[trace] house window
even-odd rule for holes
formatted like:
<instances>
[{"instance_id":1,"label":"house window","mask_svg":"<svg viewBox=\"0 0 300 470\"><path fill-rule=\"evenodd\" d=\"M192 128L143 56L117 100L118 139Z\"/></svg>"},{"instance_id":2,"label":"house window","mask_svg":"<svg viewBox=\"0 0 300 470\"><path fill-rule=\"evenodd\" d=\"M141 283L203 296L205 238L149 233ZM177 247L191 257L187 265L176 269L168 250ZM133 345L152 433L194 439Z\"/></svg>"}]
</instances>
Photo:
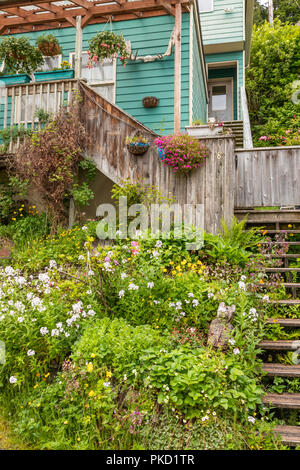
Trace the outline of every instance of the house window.
<instances>
[{"instance_id":1,"label":"house window","mask_svg":"<svg viewBox=\"0 0 300 470\"><path fill-rule=\"evenodd\" d=\"M198 0L198 3L200 12L209 12L213 11L213 0Z\"/></svg>"},{"instance_id":2,"label":"house window","mask_svg":"<svg viewBox=\"0 0 300 470\"><path fill-rule=\"evenodd\" d=\"M81 78L85 78L89 86L93 87L98 93L110 101L115 102L115 93L116 71L116 59L104 59L102 65L99 61L95 66L91 68L87 68L86 66L88 62L88 52L82 52L81 74ZM73 69L75 66L75 53L70 53L70 62Z\"/></svg>"},{"instance_id":3,"label":"house window","mask_svg":"<svg viewBox=\"0 0 300 470\"><path fill-rule=\"evenodd\" d=\"M227 99L227 92L226 85L224 86L213 86L212 89L212 111L221 111L226 110L227 104L226 105Z\"/></svg>"},{"instance_id":4,"label":"house window","mask_svg":"<svg viewBox=\"0 0 300 470\"><path fill-rule=\"evenodd\" d=\"M41 66L41 71L50 71L56 68L59 68L62 60L62 56L60 55L56 55L58 56L48 57L43 57L44 61L44 63L42 67Z\"/></svg>"}]
</instances>

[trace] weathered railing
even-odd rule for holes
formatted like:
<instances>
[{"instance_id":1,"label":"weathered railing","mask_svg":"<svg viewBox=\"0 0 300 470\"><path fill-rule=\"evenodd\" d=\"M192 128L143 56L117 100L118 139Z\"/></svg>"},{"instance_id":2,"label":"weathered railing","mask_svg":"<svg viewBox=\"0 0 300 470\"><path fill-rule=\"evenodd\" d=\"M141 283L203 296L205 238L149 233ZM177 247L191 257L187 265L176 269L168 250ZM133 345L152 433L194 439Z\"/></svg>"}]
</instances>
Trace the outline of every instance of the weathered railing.
<instances>
[{"instance_id":1,"label":"weathered railing","mask_svg":"<svg viewBox=\"0 0 300 470\"><path fill-rule=\"evenodd\" d=\"M236 156L237 162L236 167L235 208L246 208L258 206L291 206L300 205L300 146L293 147L279 147L244 149L236 149Z\"/></svg>"},{"instance_id":2,"label":"weathered railing","mask_svg":"<svg viewBox=\"0 0 300 470\"><path fill-rule=\"evenodd\" d=\"M244 148L250 149L253 148L253 141L252 137L251 126L249 116L247 97L245 87L241 87L240 89L241 97L241 104L243 123L243 144Z\"/></svg>"},{"instance_id":3,"label":"weathered railing","mask_svg":"<svg viewBox=\"0 0 300 470\"><path fill-rule=\"evenodd\" d=\"M40 124L35 112L40 109L47 113L54 113L58 111L64 103L70 102L73 90L78 88L78 83L76 79L42 82L38 82L9 86L0 88L0 129L7 129L13 137L13 127L18 127L22 126L26 129L39 128ZM8 151L13 152L19 145L19 137L14 142L11 137Z\"/></svg>"}]
</instances>

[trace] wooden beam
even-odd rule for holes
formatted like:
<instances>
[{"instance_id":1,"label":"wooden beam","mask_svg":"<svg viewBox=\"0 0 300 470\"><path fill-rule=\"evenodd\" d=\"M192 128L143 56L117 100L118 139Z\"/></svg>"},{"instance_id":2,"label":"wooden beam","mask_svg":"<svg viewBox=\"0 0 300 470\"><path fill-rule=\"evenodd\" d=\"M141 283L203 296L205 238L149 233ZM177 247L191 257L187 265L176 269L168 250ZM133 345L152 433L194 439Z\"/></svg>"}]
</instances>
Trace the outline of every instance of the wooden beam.
<instances>
[{"instance_id":1,"label":"wooden beam","mask_svg":"<svg viewBox=\"0 0 300 470\"><path fill-rule=\"evenodd\" d=\"M174 133L180 133L181 127L181 33L182 11L181 4L176 4L175 9L175 38L174 75Z\"/></svg>"},{"instance_id":2,"label":"wooden beam","mask_svg":"<svg viewBox=\"0 0 300 470\"><path fill-rule=\"evenodd\" d=\"M88 10L90 8L91 4L91 2L89 2L86 0L69 0L76 5L80 6Z\"/></svg>"},{"instance_id":3,"label":"wooden beam","mask_svg":"<svg viewBox=\"0 0 300 470\"><path fill-rule=\"evenodd\" d=\"M175 16L175 11L174 7L171 7L173 6L167 4L163 4L163 7L170 15Z\"/></svg>"},{"instance_id":4,"label":"wooden beam","mask_svg":"<svg viewBox=\"0 0 300 470\"><path fill-rule=\"evenodd\" d=\"M75 52L75 78L80 79L81 77L81 72L82 52L82 35L83 37L82 30L82 17L77 15L76 20L76 31Z\"/></svg>"},{"instance_id":5,"label":"wooden beam","mask_svg":"<svg viewBox=\"0 0 300 470\"><path fill-rule=\"evenodd\" d=\"M84 28L89 22L93 17L93 14L88 13L83 17L82 24L82 28Z\"/></svg>"}]
</instances>

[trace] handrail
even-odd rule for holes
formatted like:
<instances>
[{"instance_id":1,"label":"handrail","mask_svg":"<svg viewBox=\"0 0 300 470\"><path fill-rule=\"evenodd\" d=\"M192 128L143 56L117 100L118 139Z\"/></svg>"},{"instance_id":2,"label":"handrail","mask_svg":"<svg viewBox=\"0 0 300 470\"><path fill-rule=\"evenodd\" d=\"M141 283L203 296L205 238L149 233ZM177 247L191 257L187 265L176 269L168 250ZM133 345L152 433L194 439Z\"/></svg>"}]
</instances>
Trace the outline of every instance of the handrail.
<instances>
[{"instance_id":1,"label":"handrail","mask_svg":"<svg viewBox=\"0 0 300 470\"><path fill-rule=\"evenodd\" d=\"M253 147L253 141L252 137L251 126L249 116L248 105L247 100L246 91L244 87L240 87L241 99L241 104L243 123L243 133L244 135L243 140L243 144L245 149L252 149Z\"/></svg>"}]
</instances>

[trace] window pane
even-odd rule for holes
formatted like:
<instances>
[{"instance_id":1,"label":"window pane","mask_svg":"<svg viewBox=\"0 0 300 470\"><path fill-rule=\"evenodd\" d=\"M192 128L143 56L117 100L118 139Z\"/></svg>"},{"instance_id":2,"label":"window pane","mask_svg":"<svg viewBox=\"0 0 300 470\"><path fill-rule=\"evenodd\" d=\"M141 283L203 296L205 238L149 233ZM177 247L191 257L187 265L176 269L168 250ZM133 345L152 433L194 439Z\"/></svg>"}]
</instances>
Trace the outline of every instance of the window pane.
<instances>
[{"instance_id":1,"label":"window pane","mask_svg":"<svg viewBox=\"0 0 300 470\"><path fill-rule=\"evenodd\" d=\"M198 0L198 4L199 6L200 12L211 11L213 10L213 0Z\"/></svg>"},{"instance_id":2,"label":"window pane","mask_svg":"<svg viewBox=\"0 0 300 470\"><path fill-rule=\"evenodd\" d=\"M212 111L217 111L226 110L227 104L226 86L213 86L212 89Z\"/></svg>"},{"instance_id":3,"label":"window pane","mask_svg":"<svg viewBox=\"0 0 300 470\"><path fill-rule=\"evenodd\" d=\"M42 71L50 71L54 69L54 68L58 68L60 65L60 56L55 56L53 57L44 57L44 63L42 67Z\"/></svg>"},{"instance_id":4,"label":"window pane","mask_svg":"<svg viewBox=\"0 0 300 470\"><path fill-rule=\"evenodd\" d=\"M89 81L114 81L113 64L113 59L104 59L102 65L99 61L95 66L90 69L86 67L88 60L88 54L83 52L82 57L82 78L86 78Z\"/></svg>"}]
</instances>

